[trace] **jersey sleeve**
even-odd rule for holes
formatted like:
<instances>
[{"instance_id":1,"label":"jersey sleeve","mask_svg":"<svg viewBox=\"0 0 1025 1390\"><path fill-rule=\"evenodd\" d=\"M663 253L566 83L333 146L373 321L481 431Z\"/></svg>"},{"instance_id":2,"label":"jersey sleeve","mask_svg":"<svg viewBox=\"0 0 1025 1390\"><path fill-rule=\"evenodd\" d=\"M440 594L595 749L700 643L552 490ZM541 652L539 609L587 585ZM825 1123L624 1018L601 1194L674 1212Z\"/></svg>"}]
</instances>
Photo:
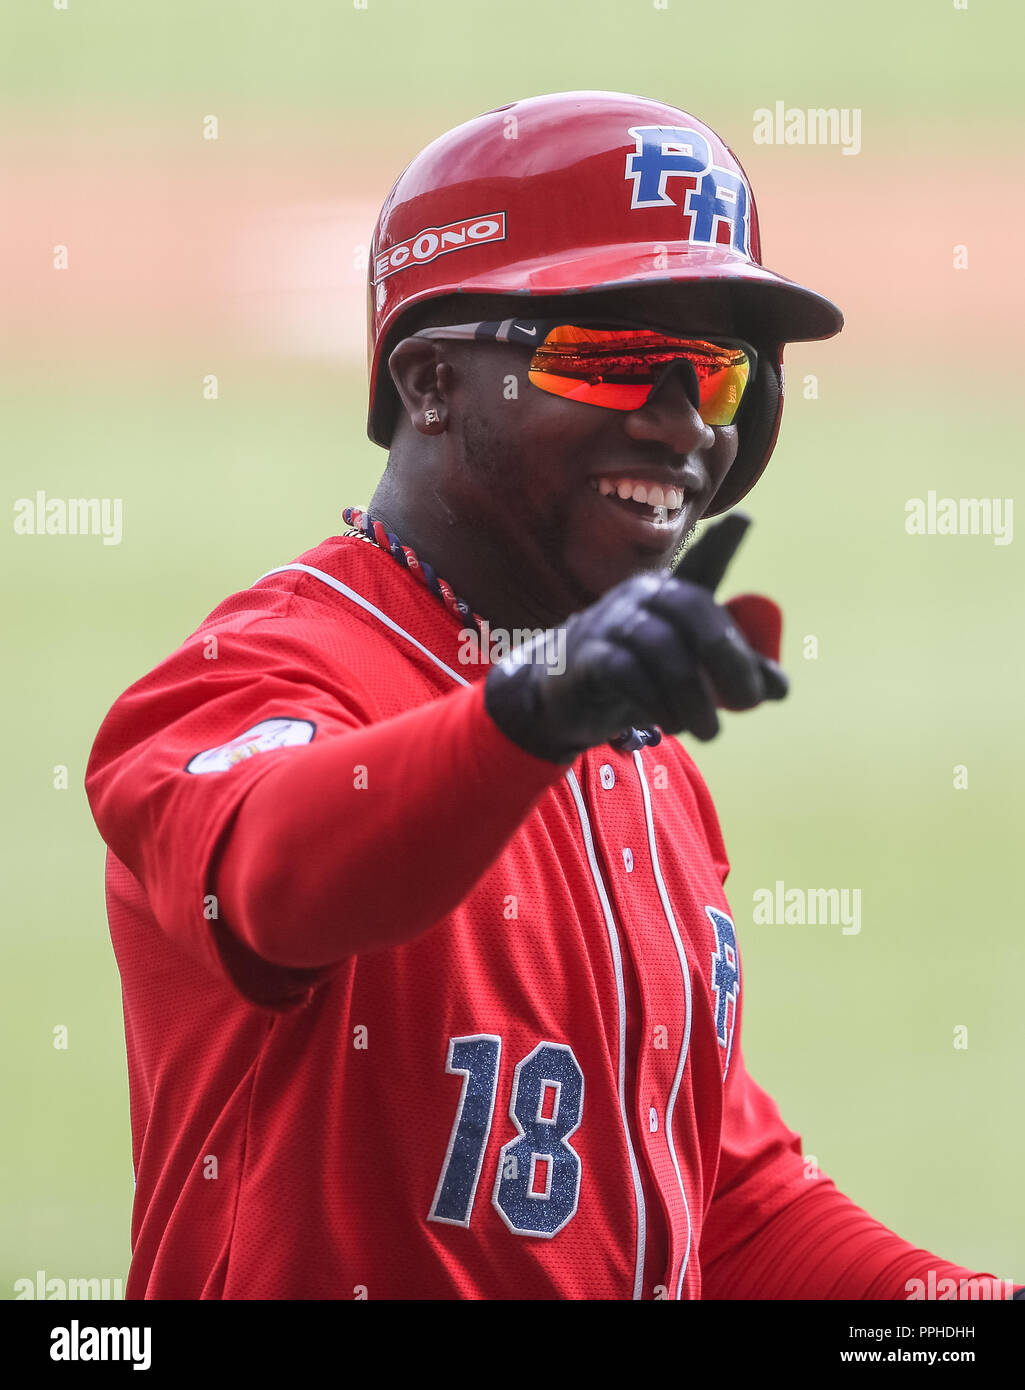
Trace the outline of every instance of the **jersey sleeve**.
<instances>
[{"instance_id":1,"label":"jersey sleeve","mask_svg":"<svg viewBox=\"0 0 1025 1390\"><path fill-rule=\"evenodd\" d=\"M523 753L501 734L483 709L483 683L453 691L393 718L383 720L370 695L356 681L327 677L312 645L265 622L217 636L215 660L207 660L208 636L202 632L118 699L100 729L87 767L86 790L97 825L113 856L139 881L158 926L180 947L251 1002L278 1009L303 1001L334 964L359 950L375 947L391 922L401 922L409 936L425 929L466 892L560 768ZM268 958L259 948L267 914L278 912L286 899L317 949L295 942L296 961ZM441 885L433 896L418 880L418 855L437 854L439 838L449 835L451 875L432 875ZM384 886L353 918L351 943L342 939L342 900L361 902L351 889L376 879ZM514 783L513 795L496 798L493 777ZM324 884L349 884L323 906ZM219 874L229 857L235 877L227 889ZM225 912L231 902L246 902L245 911ZM370 778L370 790L362 793L361 771ZM305 902L322 904L304 914Z\"/></svg>"},{"instance_id":2,"label":"jersey sleeve","mask_svg":"<svg viewBox=\"0 0 1025 1390\"><path fill-rule=\"evenodd\" d=\"M833 1300L1011 1298L1012 1284L949 1262L908 1243L852 1201L802 1153L801 1137L784 1124L774 1100L748 1075L742 1056L735 1057L727 1081L719 1171L701 1242L704 1299Z\"/></svg>"}]
</instances>

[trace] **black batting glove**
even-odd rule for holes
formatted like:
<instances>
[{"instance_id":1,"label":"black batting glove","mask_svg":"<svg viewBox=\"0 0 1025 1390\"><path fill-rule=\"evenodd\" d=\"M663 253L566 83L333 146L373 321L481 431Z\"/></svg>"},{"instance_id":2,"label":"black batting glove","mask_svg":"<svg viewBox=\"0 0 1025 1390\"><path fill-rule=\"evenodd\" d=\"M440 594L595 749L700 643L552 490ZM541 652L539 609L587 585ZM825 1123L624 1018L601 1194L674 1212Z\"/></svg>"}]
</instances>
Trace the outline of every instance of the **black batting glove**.
<instances>
[{"instance_id":1,"label":"black batting glove","mask_svg":"<svg viewBox=\"0 0 1025 1390\"><path fill-rule=\"evenodd\" d=\"M538 758L570 764L586 749L605 743L630 726L658 726L670 733L690 732L705 742L720 731L716 708L745 709L786 696L789 683L778 664L751 648L726 610L714 601L713 592L746 527L746 518L730 518L707 531L677 575L645 573L624 581L588 608L570 618L565 627L564 670L544 664L545 653L557 649L543 637L521 647L488 673L484 705L497 726L514 742Z\"/></svg>"}]
</instances>

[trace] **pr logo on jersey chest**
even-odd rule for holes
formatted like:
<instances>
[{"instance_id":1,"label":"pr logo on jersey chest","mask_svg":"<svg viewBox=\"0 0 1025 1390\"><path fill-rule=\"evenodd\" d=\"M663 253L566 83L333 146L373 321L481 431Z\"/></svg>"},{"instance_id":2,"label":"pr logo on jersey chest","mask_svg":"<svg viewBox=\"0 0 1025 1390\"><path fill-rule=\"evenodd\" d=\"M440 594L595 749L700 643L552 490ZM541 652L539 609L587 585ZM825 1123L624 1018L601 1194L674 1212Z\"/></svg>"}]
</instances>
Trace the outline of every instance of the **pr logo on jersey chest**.
<instances>
[{"instance_id":1,"label":"pr logo on jersey chest","mask_svg":"<svg viewBox=\"0 0 1025 1390\"><path fill-rule=\"evenodd\" d=\"M705 910L713 929L716 949L711 953L711 989L718 1041L725 1052L723 1076L725 1082L730 1063L740 989L740 975L735 926L730 917L719 909L707 905Z\"/></svg>"}]
</instances>

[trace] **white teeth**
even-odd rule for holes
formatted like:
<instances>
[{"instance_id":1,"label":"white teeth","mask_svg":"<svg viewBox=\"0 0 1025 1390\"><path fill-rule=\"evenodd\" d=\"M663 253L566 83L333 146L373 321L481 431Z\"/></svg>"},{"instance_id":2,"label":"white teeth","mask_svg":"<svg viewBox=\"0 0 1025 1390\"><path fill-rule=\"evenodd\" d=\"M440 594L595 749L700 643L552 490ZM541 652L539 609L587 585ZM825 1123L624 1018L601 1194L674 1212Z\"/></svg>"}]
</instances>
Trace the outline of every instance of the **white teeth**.
<instances>
[{"instance_id":1,"label":"white teeth","mask_svg":"<svg viewBox=\"0 0 1025 1390\"><path fill-rule=\"evenodd\" d=\"M669 512L678 510L684 505L685 495L683 489L645 482L629 478L613 479L608 477L590 478L591 486L596 488L602 496L617 496L624 500L630 499L636 502Z\"/></svg>"}]
</instances>

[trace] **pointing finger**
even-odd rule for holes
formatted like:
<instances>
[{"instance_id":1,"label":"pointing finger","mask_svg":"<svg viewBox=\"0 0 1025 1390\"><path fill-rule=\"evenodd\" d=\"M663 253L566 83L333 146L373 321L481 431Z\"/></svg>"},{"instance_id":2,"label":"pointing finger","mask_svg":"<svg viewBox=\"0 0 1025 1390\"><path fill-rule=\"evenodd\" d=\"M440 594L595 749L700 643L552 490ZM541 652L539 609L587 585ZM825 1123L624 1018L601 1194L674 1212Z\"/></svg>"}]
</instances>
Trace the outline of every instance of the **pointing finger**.
<instances>
[{"instance_id":1,"label":"pointing finger","mask_svg":"<svg viewBox=\"0 0 1025 1390\"><path fill-rule=\"evenodd\" d=\"M711 592L718 588L752 521L746 513L732 512L709 526L702 535L685 553L674 572L675 577L697 584Z\"/></svg>"}]
</instances>

